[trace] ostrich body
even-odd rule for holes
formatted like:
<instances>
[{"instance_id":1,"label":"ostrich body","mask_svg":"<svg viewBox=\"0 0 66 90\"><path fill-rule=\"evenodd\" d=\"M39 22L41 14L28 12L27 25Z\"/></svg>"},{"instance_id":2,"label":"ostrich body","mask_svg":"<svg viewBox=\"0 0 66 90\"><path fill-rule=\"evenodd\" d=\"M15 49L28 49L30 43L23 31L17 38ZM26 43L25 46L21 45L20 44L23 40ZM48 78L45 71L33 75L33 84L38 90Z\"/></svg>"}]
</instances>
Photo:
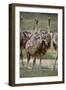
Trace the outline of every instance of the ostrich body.
<instances>
[{"instance_id":1,"label":"ostrich body","mask_svg":"<svg viewBox=\"0 0 66 90\"><path fill-rule=\"evenodd\" d=\"M30 38L31 39L27 41L26 45L25 49L26 47L27 57L27 61L28 59L27 64L29 64L30 58L31 56L34 57L33 63L33 67L35 65L36 59L39 55L40 61L40 65L41 63L41 55L44 54L45 56L45 54L50 47L51 43L51 36L47 31L47 34L44 30L44 33L42 32L39 33L41 34L37 33L37 36L35 35Z\"/></svg>"},{"instance_id":2,"label":"ostrich body","mask_svg":"<svg viewBox=\"0 0 66 90\"><path fill-rule=\"evenodd\" d=\"M57 50L58 46L58 35L59 34L55 33L53 35L53 45L55 50Z\"/></svg>"}]
</instances>

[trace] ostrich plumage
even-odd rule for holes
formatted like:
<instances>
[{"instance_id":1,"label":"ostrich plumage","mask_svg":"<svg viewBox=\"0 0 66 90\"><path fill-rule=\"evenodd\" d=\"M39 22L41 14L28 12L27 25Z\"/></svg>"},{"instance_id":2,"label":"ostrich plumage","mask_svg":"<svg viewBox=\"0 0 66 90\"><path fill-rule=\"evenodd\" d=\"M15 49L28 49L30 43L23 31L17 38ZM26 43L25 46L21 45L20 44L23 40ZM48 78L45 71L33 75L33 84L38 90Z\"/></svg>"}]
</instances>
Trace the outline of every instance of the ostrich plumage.
<instances>
[{"instance_id":1,"label":"ostrich plumage","mask_svg":"<svg viewBox=\"0 0 66 90\"><path fill-rule=\"evenodd\" d=\"M51 37L50 33L43 31L45 32L40 32L42 31L38 32L37 32L35 36L35 34L27 41L25 49L26 49L27 56L28 62L26 63L29 63L31 55L33 58L34 56L33 65L35 65L35 62L38 55L40 59L40 64L41 62L41 55L44 54L44 56L49 48L50 48L51 44Z\"/></svg>"}]
</instances>

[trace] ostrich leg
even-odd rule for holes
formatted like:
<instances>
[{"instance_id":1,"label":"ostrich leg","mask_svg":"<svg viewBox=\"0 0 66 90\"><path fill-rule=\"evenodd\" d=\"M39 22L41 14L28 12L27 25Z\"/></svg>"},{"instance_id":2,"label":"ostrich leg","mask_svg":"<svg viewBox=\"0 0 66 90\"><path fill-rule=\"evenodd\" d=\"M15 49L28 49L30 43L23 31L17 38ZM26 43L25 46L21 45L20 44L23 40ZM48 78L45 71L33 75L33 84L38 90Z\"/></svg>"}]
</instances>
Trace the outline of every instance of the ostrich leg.
<instances>
[{"instance_id":1,"label":"ostrich leg","mask_svg":"<svg viewBox=\"0 0 66 90\"><path fill-rule=\"evenodd\" d=\"M20 49L20 56L22 60L22 64L24 67L23 58L22 49Z\"/></svg>"},{"instance_id":2,"label":"ostrich leg","mask_svg":"<svg viewBox=\"0 0 66 90\"><path fill-rule=\"evenodd\" d=\"M42 58L41 57L41 53L40 56L40 65L41 67L41 62Z\"/></svg>"},{"instance_id":3,"label":"ostrich leg","mask_svg":"<svg viewBox=\"0 0 66 90\"><path fill-rule=\"evenodd\" d=\"M54 71L57 67L55 66L57 65L58 53L58 49L56 53L56 58L54 66Z\"/></svg>"},{"instance_id":4,"label":"ostrich leg","mask_svg":"<svg viewBox=\"0 0 66 90\"><path fill-rule=\"evenodd\" d=\"M35 65L36 61L36 57L34 57L33 64L33 68Z\"/></svg>"},{"instance_id":5,"label":"ostrich leg","mask_svg":"<svg viewBox=\"0 0 66 90\"><path fill-rule=\"evenodd\" d=\"M30 59L30 55L27 51L27 67L28 67Z\"/></svg>"}]
</instances>

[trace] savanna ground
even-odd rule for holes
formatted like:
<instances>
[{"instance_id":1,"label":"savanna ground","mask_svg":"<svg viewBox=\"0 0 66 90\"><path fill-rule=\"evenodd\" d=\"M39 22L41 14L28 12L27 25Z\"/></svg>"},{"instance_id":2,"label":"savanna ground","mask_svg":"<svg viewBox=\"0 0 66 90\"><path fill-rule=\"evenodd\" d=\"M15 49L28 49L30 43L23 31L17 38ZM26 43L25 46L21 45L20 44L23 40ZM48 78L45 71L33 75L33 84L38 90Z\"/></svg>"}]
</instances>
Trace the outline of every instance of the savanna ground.
<instances>
[{"instance_id":1,"label":"savanna ground","mask_svg":"<svg viewBox=\"0 0 66 90\"><path fill-rule=\"evenodd\" d=\"M22 65L22 59L20 59L20 78L24 77L22 78L29 77L35 77L50 76L54 76L58 75L58 73L57 69L52 69L53 66L56 59L56 52L53 47L53 45L47 52L46 54L42 56L42 64L40 67L39 61L41 60L36 60L36 65L31 69L30 69L26 67L24 67L28 65L26 63L28 62L24 59L26 59L26 54L25 49L22 49L23 55L24 68ZM51 19L50 28L51 32L57 32L57 15L49 14L45 14L41 13L43 14L37 13L25 13L27 12L24 13L20 12L20 27L22 31L20 32L25 31L27 31L34 32L35 26L35 18L37 18L39 22L39 26L37 27L41 28L40 27L45 30L49 29L48 28L48 17L52 18ZM33 62L32 57L29 64L29 65L31 68L33 64L32 60ZM22 16L23 19L21 19ZM37 59L39 59L38 57Z\"/></svg>"}]
</instances>

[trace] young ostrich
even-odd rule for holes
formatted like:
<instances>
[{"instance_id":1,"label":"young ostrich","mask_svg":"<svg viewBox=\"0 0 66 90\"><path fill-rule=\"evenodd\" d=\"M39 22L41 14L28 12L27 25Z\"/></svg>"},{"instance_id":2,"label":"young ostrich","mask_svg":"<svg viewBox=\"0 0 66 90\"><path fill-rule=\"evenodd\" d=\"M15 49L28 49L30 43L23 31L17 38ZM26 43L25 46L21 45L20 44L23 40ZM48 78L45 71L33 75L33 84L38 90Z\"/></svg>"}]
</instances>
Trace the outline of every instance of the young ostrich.
<instances>
[{"instance_id":1,"label":"young ostrich","mask_svg":"<svg viewBox=\"0 0 66 90\"><path fill-rule=\"evenodd\" d=\"M35 65L36 59L38 55L40 58L40 63L41 65L41 55L44 54L44 56L47 51L51 46L51 40L50 27L50 18L48 18L48 32L44 31L43 33L41 30L38 32L34 33L34 35L30 38L31 39L27 41L26 45L25 49L26 47L27 59L27 66L29 63L31 55L34 59L33 62L33 67Z\"/></svg>"}]
</instances>

